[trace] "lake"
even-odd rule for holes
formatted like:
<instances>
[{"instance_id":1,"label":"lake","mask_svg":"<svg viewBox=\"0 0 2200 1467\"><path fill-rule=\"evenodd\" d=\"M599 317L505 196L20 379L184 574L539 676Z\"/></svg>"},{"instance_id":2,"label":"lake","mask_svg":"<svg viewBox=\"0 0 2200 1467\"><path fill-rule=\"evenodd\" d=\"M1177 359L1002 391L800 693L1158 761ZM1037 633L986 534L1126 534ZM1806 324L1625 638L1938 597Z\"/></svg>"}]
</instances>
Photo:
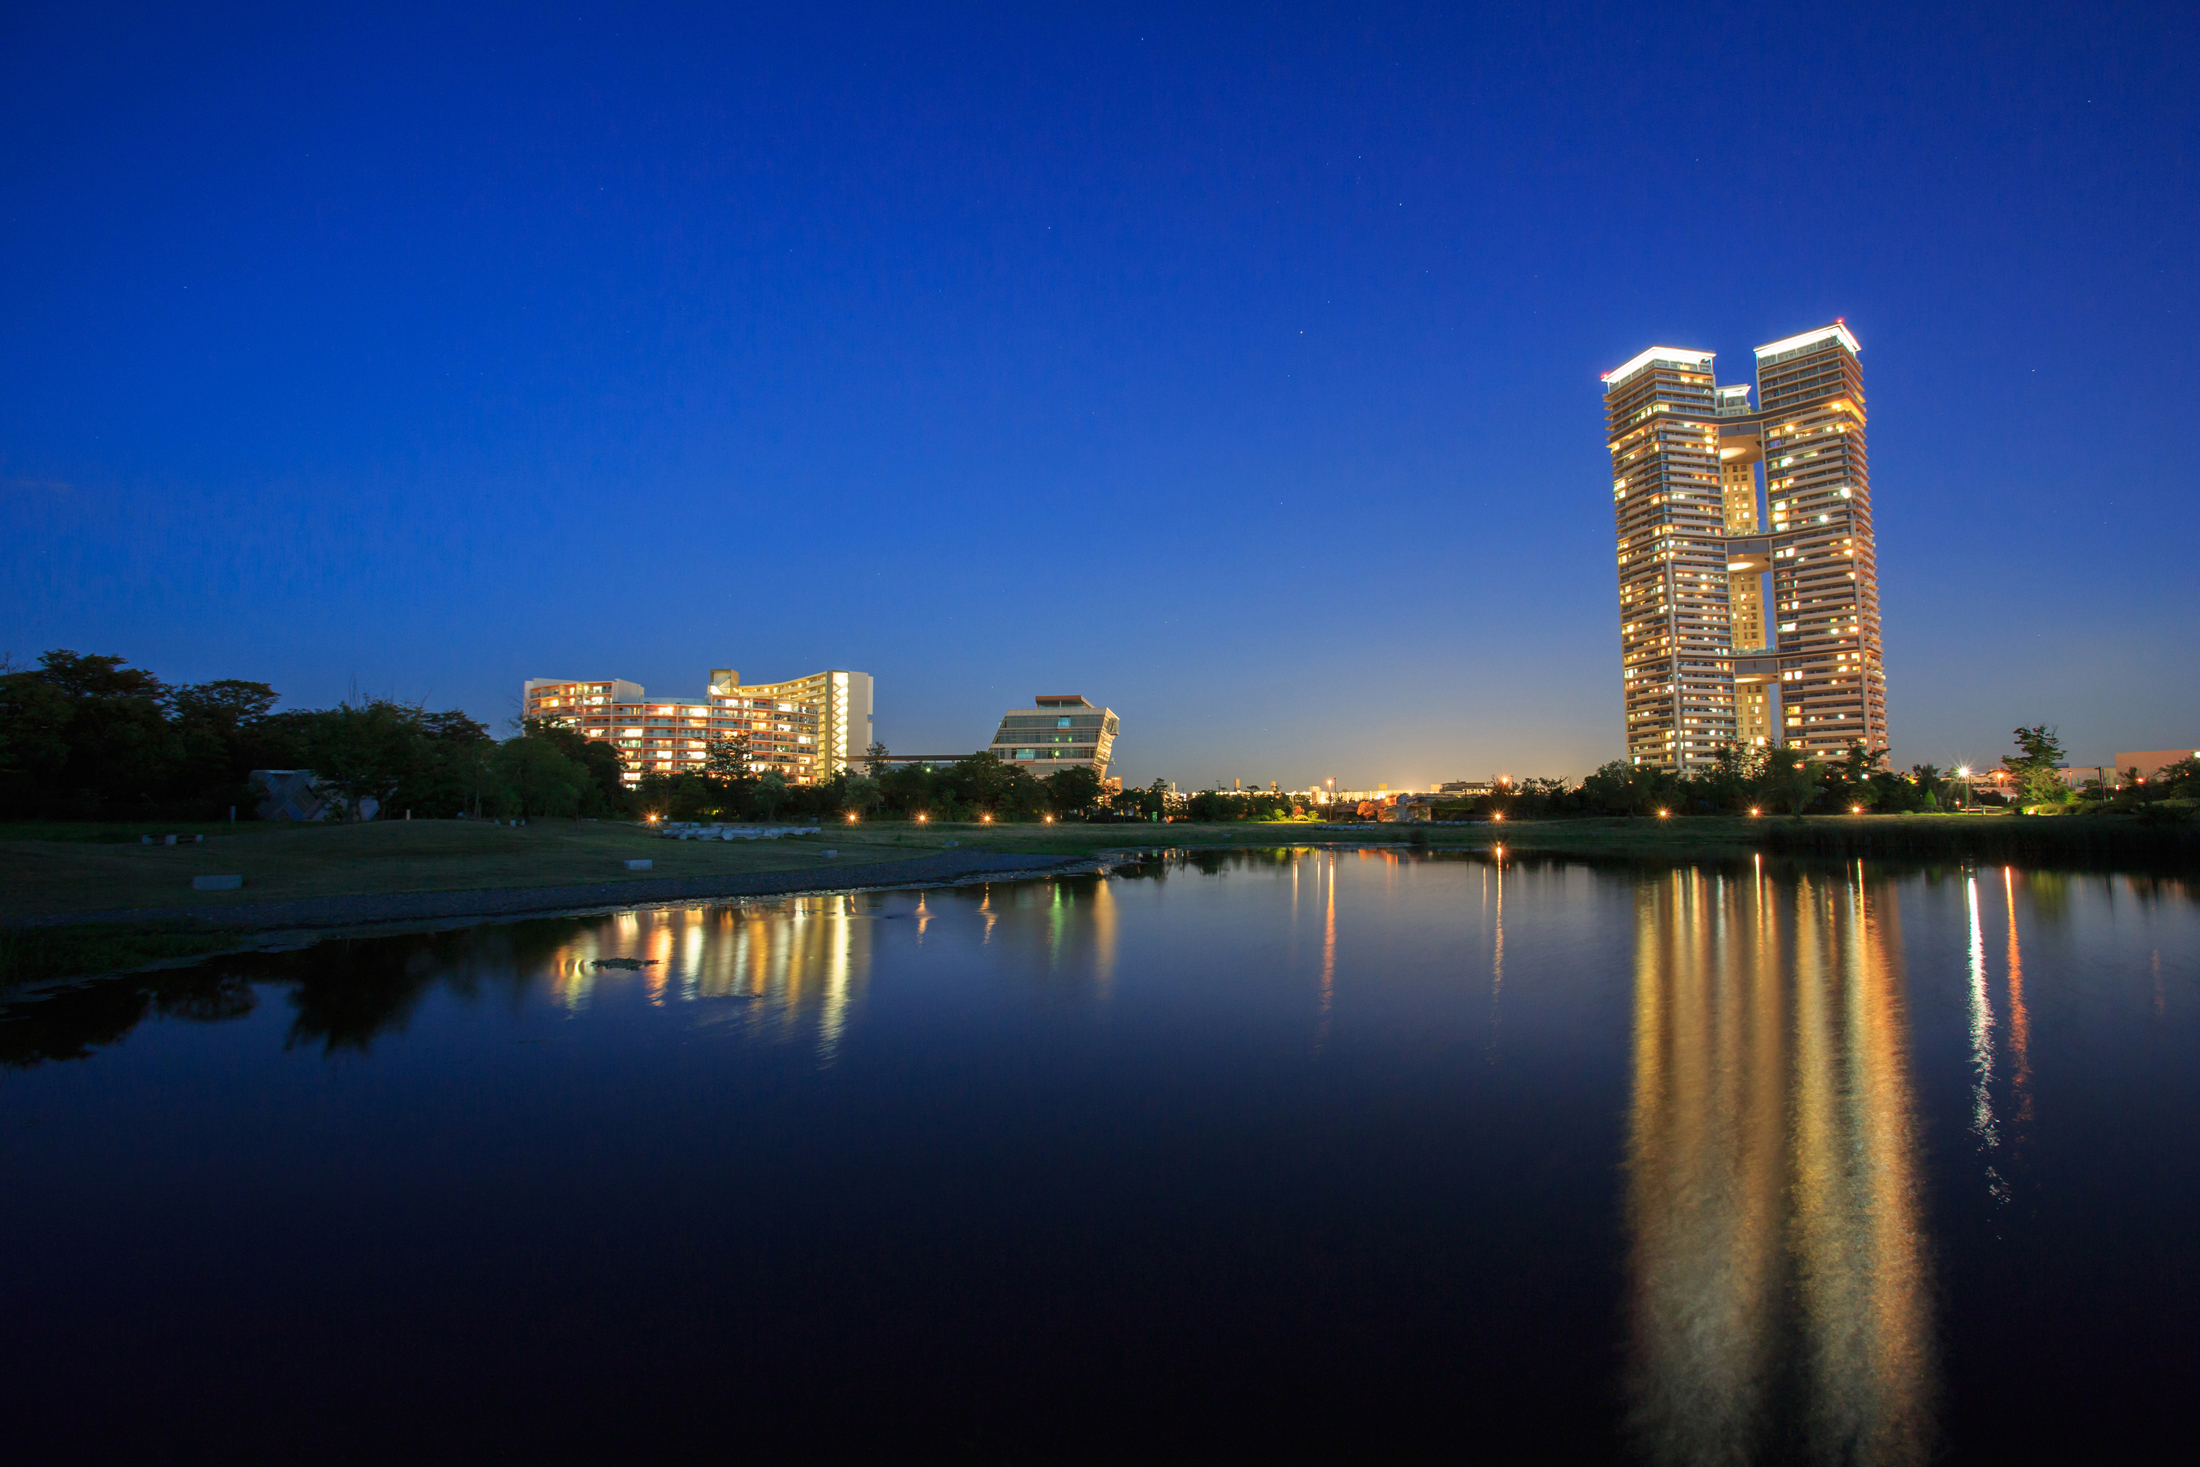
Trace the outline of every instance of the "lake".
<instances>
[{"instance_id":1,"label":"lake","mask_svg":"<svg viewBox=\"0 0 2200 1467\"><path fill-rule=\"evenodd\" d=\"M2200 888L2170 876L1763 862L1677 868L1395 851L1155 852L1101 876L607 913L323 944L100 982L8 1007L0 1028L0 1264L8 1358L0 1382L14 1460L197 1456L934 1456L984 1461L1441 1456L1663 1462L2072 1460L2173 1450L2200 1362Z\"/></svg>"}]
</instances>

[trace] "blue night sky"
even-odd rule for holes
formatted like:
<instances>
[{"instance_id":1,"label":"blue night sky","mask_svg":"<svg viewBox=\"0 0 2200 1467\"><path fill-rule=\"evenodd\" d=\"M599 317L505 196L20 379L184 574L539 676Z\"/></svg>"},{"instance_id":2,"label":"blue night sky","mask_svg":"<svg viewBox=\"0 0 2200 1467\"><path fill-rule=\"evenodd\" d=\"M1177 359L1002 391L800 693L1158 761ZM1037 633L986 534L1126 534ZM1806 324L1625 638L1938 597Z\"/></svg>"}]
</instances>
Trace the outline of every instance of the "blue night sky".
<instances>
[{"instance_id":1,"label":"blue night sky","mask_svg":"<svg viewBox=\"0 0 2200 1467\"><path fill-rule=\"evenodd\" d=\"M763 680L845 665L876 675L879 735L897 750L968 751L1033 692L1082 692L1124 716L1117 771L1133 779L1383 782L1582 772L1621 753L1616 590L1598 374L1653 343L1719 351L1722 382L1750 382L1751 347L1843 316L1863 342L1895 762L1992 760L2017 722L2059 723L2076 761L2200 742L2193 541L2200 42L2192 7L1674 8L1298 10L520 7L140 9L8 6L0 248L0 644L21 664L51 646L122 654L172 680L263 678L306 707L362 690L510 718L523 677L617 675L692 697L714 664Z\"/></svg>"}]
</instances>

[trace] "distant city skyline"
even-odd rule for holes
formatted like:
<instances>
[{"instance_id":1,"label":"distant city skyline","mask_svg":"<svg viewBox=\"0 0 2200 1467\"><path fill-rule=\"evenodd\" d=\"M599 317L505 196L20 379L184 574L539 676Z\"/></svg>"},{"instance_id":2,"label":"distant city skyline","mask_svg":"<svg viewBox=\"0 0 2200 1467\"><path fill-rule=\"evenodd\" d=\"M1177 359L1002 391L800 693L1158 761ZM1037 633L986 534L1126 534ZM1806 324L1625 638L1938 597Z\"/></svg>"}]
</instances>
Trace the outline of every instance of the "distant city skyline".
<instances>
[{"instance_id":1,"label":"distant city skyline","mask_svg":"<svg viewBox=\"0 0 2200 1467\"><path fill-rule=\"evenodd\" d=\"M170 9L16 8L0 24L18 83L0 100L10 227L0 233L0 651L117 653L172 680L265 679L295 708L372 692L509 721L526 677L600 672L685 692L709 666L862 667L877 679L876 737L901 750L974 748L1000 710L1046 688L1093 689L1123 720L1110 774L1192 786L1222 770L1299 789L1581 773L1624 756L1597 377L1650 342L1729 350L1841 317L1871 352L1871 462L1894 762L1991 765L2018 724L2055 723L2077 763L2200 738L2200 658L2191 645L2189 382L2200 374L2200 201L2176 139L2200 134L2193 17L2169 8L1939 14L1863 4L1824 20L1755 6L1631 28L1530 11L1359 7L1243 19L1166 11L1002 12L977 25L916 10L738 12L643 5L604 11Z\"/></svg>"}]
</instances>

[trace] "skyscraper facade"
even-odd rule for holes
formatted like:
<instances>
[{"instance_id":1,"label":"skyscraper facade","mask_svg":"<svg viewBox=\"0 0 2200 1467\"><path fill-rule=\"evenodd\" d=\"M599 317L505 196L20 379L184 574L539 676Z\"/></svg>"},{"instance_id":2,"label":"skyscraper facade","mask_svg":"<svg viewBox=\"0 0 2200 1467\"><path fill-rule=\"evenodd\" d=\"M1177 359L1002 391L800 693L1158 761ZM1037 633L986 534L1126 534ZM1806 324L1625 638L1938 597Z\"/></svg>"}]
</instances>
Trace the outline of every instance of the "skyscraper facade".
<instances>
[{"instance_id":1,"label":"skyscraper facade","mask_svg":"<svg viewBox=\"0 0 2200 1467\"><path fill-rule=\"evenodd\" d=\"M1842 322L1758 348L1755 408L1747 386L1718 387L1711 352L1651 347L1604 377L1608 444L1612 462L1628 761L1683 772L1710 764L1722 747L1781 745L1820 755L1887 746L1886 703L1859 344Z\"/></svg>"},{"instance_id":2,"label":"skyscraper facade","mask_svg":"<svg viewBox=\"0 0 2200 1467\"><path fill-rule=\"evenodd\" d=\"M1612 458L1627 751L1630 762L1684 770L1710 763L1718 748L1737 742L1731 618L1719 450L1719 409L1711 354L1654 346L1606 377L1608 440Z\"/></svg>"}]
</instances>

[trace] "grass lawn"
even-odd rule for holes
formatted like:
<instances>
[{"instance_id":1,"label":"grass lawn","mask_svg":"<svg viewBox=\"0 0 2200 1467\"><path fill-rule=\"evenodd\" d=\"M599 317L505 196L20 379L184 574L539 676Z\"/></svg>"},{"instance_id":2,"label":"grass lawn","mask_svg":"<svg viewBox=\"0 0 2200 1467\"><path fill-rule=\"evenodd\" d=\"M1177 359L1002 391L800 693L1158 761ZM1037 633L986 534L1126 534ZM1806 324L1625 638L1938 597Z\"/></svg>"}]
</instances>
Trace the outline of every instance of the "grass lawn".
<instances>
[{"instance_id":1,"label":"grass lawn","mask_svg":"<svg viewBox=\"0 0 2200 1467\"><path fill-rule=\"evenodd\" d=\"M257 822L171 847L86 839L17 839L24 827L0 825L0 920L55 912L156 908L191 908L325 896L546 886L653 878L814 869L828 863L821 850L836 849L835 865L901 858L940 848L949 840L927 833L896 837L898 827L874 827L773 841L685 842L664 839L632 825L554 820L516 827L469 821L396 821L346 825ZM246 884L233 892L194 892L194 875L240 874ZM630 857L653 860L649 872L627 872L621 863Z\"/></svg>"},{"instance_id":2,"label":"grass lawn","mask_svg":"<svg viewBox=\"0 0 2200 1467\"><path fill-rule=\"evenodd\" d=\"M251 821L235 822L57 821L23 821L0 824L0 841L22 840L84 842L104 844L137 843L146 835L157 843L168 833L187 840L194 835L250 835L287 829L283 823Z\"/></svg>"}]
</instances>

